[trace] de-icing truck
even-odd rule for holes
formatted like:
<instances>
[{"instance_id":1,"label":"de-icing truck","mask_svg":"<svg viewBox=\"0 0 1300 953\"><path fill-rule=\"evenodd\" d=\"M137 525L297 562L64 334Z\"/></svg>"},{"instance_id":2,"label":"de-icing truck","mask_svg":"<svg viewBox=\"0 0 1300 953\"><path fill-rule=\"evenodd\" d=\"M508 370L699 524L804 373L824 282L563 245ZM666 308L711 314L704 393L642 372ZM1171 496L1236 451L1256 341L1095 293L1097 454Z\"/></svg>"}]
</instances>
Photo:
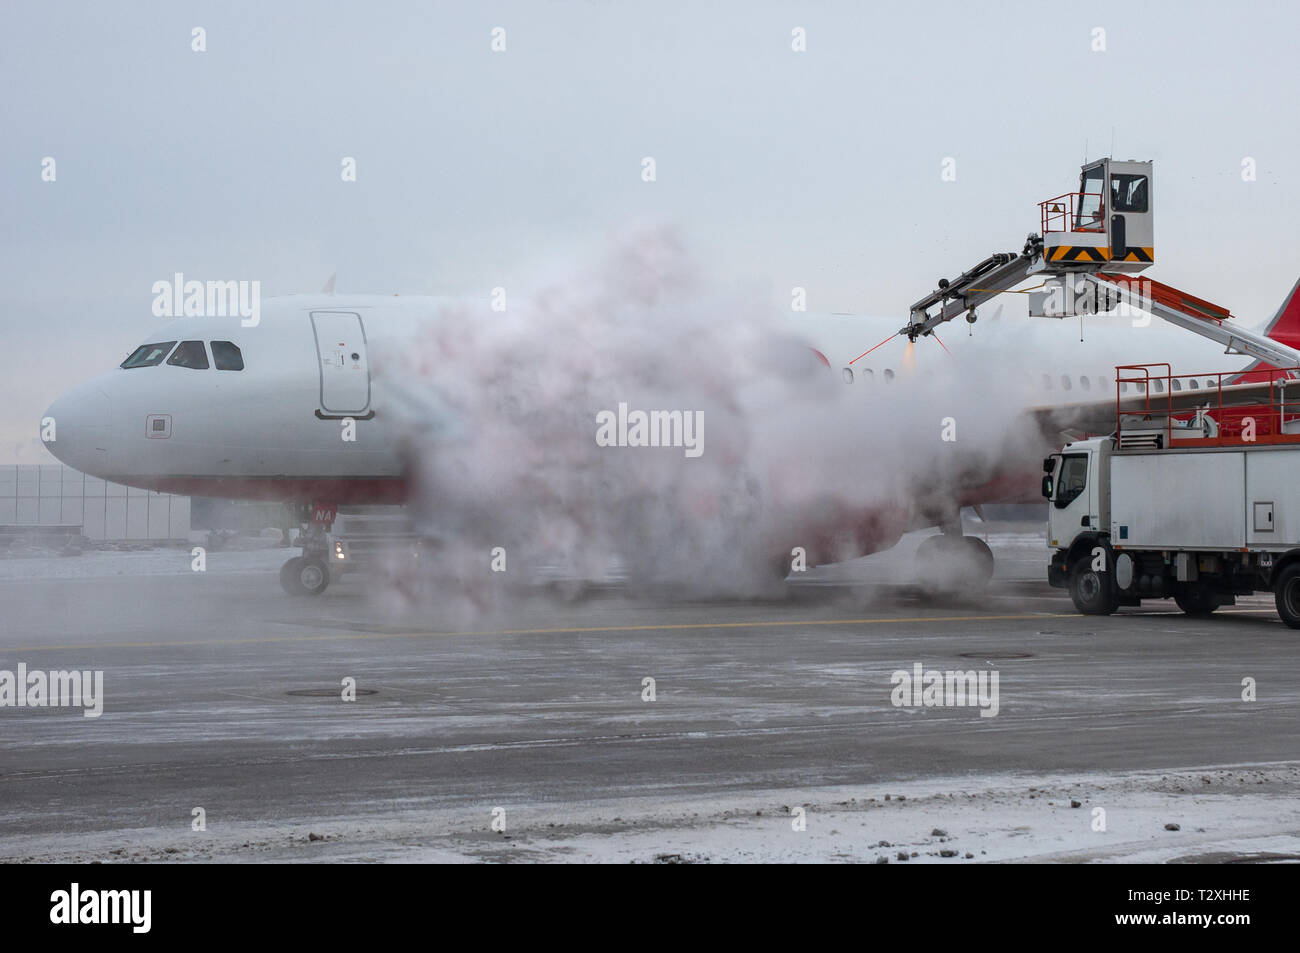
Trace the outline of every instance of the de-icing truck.
<instances>
[{"instance_id":1,"label":"de-icing truck","mask_svg":"<svg viewBox=\"0 0 1300 953\"><path fill-rule=\"evenodd\" d=\"M1049 501L1050 584L1067 589L1077 610L1088 615L1108 615L1121 606L1139 606L1144 599L1172 599L1188 615L1205 615L1245 594L1272 591L1280 617L1290 628L1300 628L1300 399L1287 406L1286 389L1300 390L1295 368L1259 371L1248 384L1225 383L1222 375L1213 389L1206 375L1171 375L1168 365L1133 365L1116 369L1117 425L1114 434L1077 440L1044 460L1043 494ZM1207 388L1192 392L1190 380L1205 381ZM1138 397L1120 398L1130 383Z\"/></svg>"}]
</instances>

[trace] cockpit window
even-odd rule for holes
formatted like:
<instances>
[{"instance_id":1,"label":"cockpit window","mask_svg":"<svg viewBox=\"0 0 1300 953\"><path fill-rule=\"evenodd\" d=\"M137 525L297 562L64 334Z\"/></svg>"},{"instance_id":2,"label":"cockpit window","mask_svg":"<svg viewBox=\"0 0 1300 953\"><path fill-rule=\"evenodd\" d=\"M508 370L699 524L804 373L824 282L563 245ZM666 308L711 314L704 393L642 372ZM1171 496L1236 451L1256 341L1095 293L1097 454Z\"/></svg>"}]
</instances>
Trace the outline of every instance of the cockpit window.
<instances>
[{"instance_id":1,"label":"cockpit window","mask_svg":"<svg viewBox=\"0 0 1300 953\"><path fill-rule=\"evenodd\" d=\"M182 341L168 360L168 365L198 369L208 369L209 363L203 341Z\"/></svg>"},{"instance_id":2,"label":"cockpit window","mask_svg":"<svg viewBox=\"0 0 1300 953\"><path fill-rule=\"evenodd\" d=\"M239 371L245 369L240 348L231 342L227 341L213 341L211 344L213 359L217 370L228 370Z\"/></svg>"},{"instance_id":3,"label":"cockpit window","mask_svg":"<svg viewBox=\"0 0 1300 953\"><path fill-rule=\"evenodd\" d=\"M152 366L160 364L176 343L175 341L159 342L141 345L124 360L120 366L125 369L140 367Z\"/></svg>"}]
</instances>

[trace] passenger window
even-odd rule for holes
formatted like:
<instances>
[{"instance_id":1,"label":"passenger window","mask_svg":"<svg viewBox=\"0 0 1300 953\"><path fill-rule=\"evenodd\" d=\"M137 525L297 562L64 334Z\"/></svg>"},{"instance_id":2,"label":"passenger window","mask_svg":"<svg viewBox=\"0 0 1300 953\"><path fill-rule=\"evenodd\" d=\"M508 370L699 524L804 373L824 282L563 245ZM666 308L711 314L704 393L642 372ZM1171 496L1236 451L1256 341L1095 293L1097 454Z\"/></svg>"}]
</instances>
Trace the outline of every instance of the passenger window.
<instances>
[{"instance_id":1,"label":"passenger window","mask_svg":"<svg viewBox=\"0 0 1300 953\"><path fill-rule=\"evenodd\" d=\"M1181 381L1177 379L1172 379L1171 384L1172 390L1177 391L1182 391L1182 386Z\"/></svg>"},{"instance_id":2,"label":"passenger window","mask_svg":"<svg viewBox=\"0 0 1300 953\"><path fill-rule=\"evenodd\" d=\"M1163 393L1165 389L1163 380L1157 378L1153 382L1156 393Z\"/></svg>"},{"instance_id":3,"label":"passenger window","mask_svg":"<svg viewBox=\"0 0 1300 953\"><path fill-rule=\"evenodd\" d=\"M1045 390L1051 390L1052 383L1050 375L1046 374L1043 374L1042 379L1042 384Z\"/></svg>"},{"instance_id":4,"label":"passenger window","mask_svg":"<svg viewBox=\"0 0 1300 953\"><path fill-rule=\"evenodd\" d=\"M161 363L177 342L169 341L141 345L124 360L120 366L125 369L149 366L154 366Z\"/></svg>"},{"instance_id":5,"label":"passenger window","mask_svg":"<svg viewBox=\"0 0 1300 953\"><path fill-rule=\"evenodd\" d=\"M886 368L883 373L883 377L886 383L892 382L894 378L894 372L890 369Z\"/></svg>"},{"instance_id":6,"label":"passenger window","mask_svg":"<svg viewBox=\"0 0 1300 953\"><path fill-rule=\"evenodd\" d=\"M848 367L844 367L842 371L842 376L845 383L852 384L854 380L854 373L852 369Z\"/></svg>"},{"instance_id":7,"label":"passenger window","mask_svg":"<svg viewBox=\"0 0 1300 953\"><path fill-rule=\"evenodd\" d=\"M1056 508L1065 508L1079 496L1084 491L1086 483L1088 457L1084 455L1065 455L1062 460L1057 488L1057 497L1055 502Z\"/></svg>"},{"instance_id":8,"label":"passenger window","mask_svg":"<svg viewBox=\"0 0 1300 953\"><path fill-rule=\"evenodd\" d=\"M1128 381L1120 381L1120 393L1127 393L1128 389Z\"/></svg>"},{"instance_id":9,"label":"passenger window","mask_svg":"<svg viewBox=\"0 0 1300 953\"><path fill-rule=\"evenodd\" d=\"M1089 378L1085 375L1080 378L1081 386L1083 390L1090 390L1090 386L1091 386Z\"/></svg>"},{"instance_id":10,"label":"passenger window","mask_svg":"<svg viewBox=\"0 0 1300 953\"><path fill-rule=\"evenodd\" d=\"M217 370L226 370L239 371L245 369L240 348L231 342L227 341L213 341L211 344L213 359Z\"/></svg>"},{"instance_id":11,"label":"passenger window","mask_svg":"<svg viewBox=\"0 0 1300 953\"><path fill-rule=\"evenodd\" d=\"M860 371L863 381L869 384L873 383L874 376L873 371L869 368L865 368Z\"/></svg>"},{"instance_id":12,"label":"passenger window","mask_svg":"<svg viewBox=\"0 0 1300 953\"><path fill-rule=\"evenodd\" d=\"M1108 389L1108 378L1104 376L1098 377L1098 383L1099 389L1104 391Z\"/></svg>"},{"instance_id":13,"label":"passenger window","mask_svg":"<svg viewBox=\"0 0 1300 953\"><path fill-rule=\"evenodd\" d=\"M1063 374L1061 377L1061 383L1064 390L1070 390L1072 386L1070 376Z\"/></svg>"},{"instance_id":14,"label":"passenger window","mask_svg":"<svg viewBox=\"0 0 1300 953\"><path fill-rule=\"evenodd\" d=\"M1199 384L1197 379L1189 379L1189 385L1190 389L1199 389Z\"/></svg>"},{"instance_id":15,"label":"passenger window","mask_svg":"<svg viewBox=\"0 0 1300 953\"><path fill-rule=\"evenodd\" d=\"M209 364L203 341L182 341L168 360L168 365L197 369L209 369Z\"/></svg>"}]
</instances>

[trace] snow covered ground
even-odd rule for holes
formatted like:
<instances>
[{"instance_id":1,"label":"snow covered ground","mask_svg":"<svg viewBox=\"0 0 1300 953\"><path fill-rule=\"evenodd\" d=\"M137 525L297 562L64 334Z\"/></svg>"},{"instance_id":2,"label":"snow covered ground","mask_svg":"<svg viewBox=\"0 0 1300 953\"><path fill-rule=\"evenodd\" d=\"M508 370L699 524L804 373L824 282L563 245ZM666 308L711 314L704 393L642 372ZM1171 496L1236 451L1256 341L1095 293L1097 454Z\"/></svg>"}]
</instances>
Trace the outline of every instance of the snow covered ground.
<instances>
[{"instance_id":1,"label":"snow covered ground","mask_svg":"<svg viewBox=\"0 0 1300 953\"><path fill-rule=\"evenodd\" d=\"M890 783L876 789L828 788L805 792L796 804L789 792L697 799L624 799L586 804L503 804L505 831L492 831L492 812L413 811L377 821L308 819L290 823L226 826L214 815L206 832L190 832L186 826L86 835L54 846L49 838L9 838L3 845L2 861L119 862L216 860L234 862L352 861L437 862L833 862L966 864L988 862L1129 862L1300 861L1300 804L1294 798L1300 763L1233 766L1177 772L1035 776L1003 775ZM803 808L805 829L796 830L794 810Z\"/></svg>"},{"instance_id":2,"label":"snow covered ground","mask_svg":"<svg viewBox=\"0 0 1300 953\"><path fill-rule=\"evenodd\" d=\"M203 544L199 542L141 550L89 549L78 555L0 552L0 579L47 579L178 575L192 572L192 548ZM791 577L793 581L813 583L864 579L887 584L904 584L914 582L913 557L922 540L938 531L928 530L906 534L895 547L878 554L818 568ZM994 527L994 533L981 533L982 524L968 522L966 531L986 538L998 558L997 578L1044 578L1048 556L1043 533L1026 531L1018 524ZM277 571L285 560L300 553L299 548L270 545L265 540L249 539L244 542L259 548L206 551L206 571L213 573L264 573ZM608 578L596 581L616 584L625 581L625 575L617 561L611 563ZM563 566L544 567L539 580L572 576Z\"/></svg>"},{"instance_id":3,"label":"snow covered ground","mask_svg":"<svg viewBox=\"0 0 1300 953\"><path fill-rule=\"evenodd\" d=\"M293 548L209 552L203 576L193 573L188 547L0 559L0 639L11 662L106 668L115 695L102 720L8 712L0 737L1 861L459 861L982 863L995 861L1162 862L1300 858L1300 723L1294 639L1264 599L1195 621L1160 603L1102 621L1073 614L1066 596L1042 583L1042 538L1012 529L989 537L1005 574L986 602L937 606L903 588L882 597L859 581L883 582L921 535L910 536L895 550L792 579L790 599L686 601L637 596L610 585L584 601L528 599L466 630L438 609L390 617L357 579L308 601L282 594L274 575ZM900 663L1003 658L1003 710L995 720L894 710L880 687ZM379 690L344 713L298 690L338 685L343 673ZM659 679L660 700L648 708L639 694L647 672ZM189 829L194 805L207 809L207 831ZM1245 675L1261 684L1258 701L1240 696ZM496 807L504 809L505 831L492 830Z\"/></svg>"},{"instance_id":4,"label":"snow covered ground","mask_svg":"<svg viewBox=\"0 0 1300 953\"><path fill-rule=\"evenodd\" d=\"M182 575L193 572L191 548L169 547L137 551L89 550L79 555L65 556L52 555L16 556L0 559L0 579L62 579L128 576ZM256 550L206 553L206 571L217 573L275 572L290 556L297 554L299 550L279 547Z\"/></svg>"}]
</instances>

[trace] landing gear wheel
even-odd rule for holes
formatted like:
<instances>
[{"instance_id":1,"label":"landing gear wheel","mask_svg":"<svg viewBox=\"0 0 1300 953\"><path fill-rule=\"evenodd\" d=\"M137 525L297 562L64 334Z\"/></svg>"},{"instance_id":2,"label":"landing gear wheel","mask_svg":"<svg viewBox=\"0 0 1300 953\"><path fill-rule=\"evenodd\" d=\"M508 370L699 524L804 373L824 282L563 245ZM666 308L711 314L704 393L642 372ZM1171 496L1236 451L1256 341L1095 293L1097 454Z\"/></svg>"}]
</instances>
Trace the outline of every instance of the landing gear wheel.
<instances>
[{"instance_id":1,"label":"landing gear wheel","mask_svg":"<svg viewBox=\"0 0 1300 953\"><path fill-rule=\"evenodd\" d=\"M1069 590L1073 604L1080 613L1087 615L1110 615L1117 609L1117 601L1111 587L1109 574L1092 569L1091 562L1081 558L1070 572Z\"/></svg>"},{"instance_id":2,"label":"landing gear wheel","mask_svg":"<svg viewBox=\"0 0 1300 953\"><path fill-rule=\"evenodd\" d=\"M967 548L972 564L972 575L979 588L985 586L992 578L995 566L995 559L991 549L985 541L975 536L962 536L962 542Z\"/></svg>"},{"instance_id":3,"label":"landing gear wheel","mask_svg":"<svg viewBox=\"0 0 1300 953\"><path fill-rule=\"evenodd\" d=\"M1174 593L1174 601L1186 615L1198 617L1207 617L1216 609L1220 607L1221 603L1219 595L1211 590L1201 586L1192 586Z\"/></svg>"},{"instance_id":4,"label":"landing gear wheel","mask_svg":"<svg viewBox=\"0 0 1300 953\"><path fill-rule=\"evenodd\" d=\"M1279 576L1274 586L1276 607L1280 617L1287 626L1294 629L1300 628L1300 563L1295 563L1284 569Z\"/></svg>"},{"instance_id":5,"label":"landing gear wheel","mask_svg":"<svg viewBox=\"0 0 1300 953\"><path fill-rule=\"evenodd\" d=\"M992 576L995 562L991 549L977 537L940 534L924 539L916 552L916 571L922 587L932 592L954 594L977 594L985 588Z\"/></svg>"},{"instance_id":6,"label":"landing gear wheel","mask_svg":"<svg viewBox=\"0 0 1300 953\"><path fill-rule=\"evenodd\" d=\"M768 562L768 581L777 584L783 584L792 571L792 557L787 553L782 553L771 558Z\"/></svg>"},{"instance_id":7,"label":"landing gear wheel","mask_svg":"<svg viewBox=\"0 0 1300 953\"><path fill-rule=\"evenodd\" d=\"M297 578L302 593L313 596L318 595L325 590L329 583L329 571L324 561L317 557L302 557L298 567Z\"/></svg>"},{"instance_id":8,"label":"landing gear wheel","mask_svg":"<svg viewBox=\"0 0 1300 953\"><path fill-rule=\"evenodd\" d=\"M280 582L283 589L291 595L319 595L329 585L329 572L324 560L317 557L296 556L286 561L280 571Z\"/></svg>"},{"instance_id":9,"label":"landing gear wheel","mask_svg":"<svg viewBox=\"0 0 1300 953\"><path fill-rule=\"evenodd\" d=\"M291 595L301 595L305 593L299 581L299 567L303 560L301 556L291 558L284 563L279 574L280 583L285 592Z\"/></svg>"}]
</instances>

